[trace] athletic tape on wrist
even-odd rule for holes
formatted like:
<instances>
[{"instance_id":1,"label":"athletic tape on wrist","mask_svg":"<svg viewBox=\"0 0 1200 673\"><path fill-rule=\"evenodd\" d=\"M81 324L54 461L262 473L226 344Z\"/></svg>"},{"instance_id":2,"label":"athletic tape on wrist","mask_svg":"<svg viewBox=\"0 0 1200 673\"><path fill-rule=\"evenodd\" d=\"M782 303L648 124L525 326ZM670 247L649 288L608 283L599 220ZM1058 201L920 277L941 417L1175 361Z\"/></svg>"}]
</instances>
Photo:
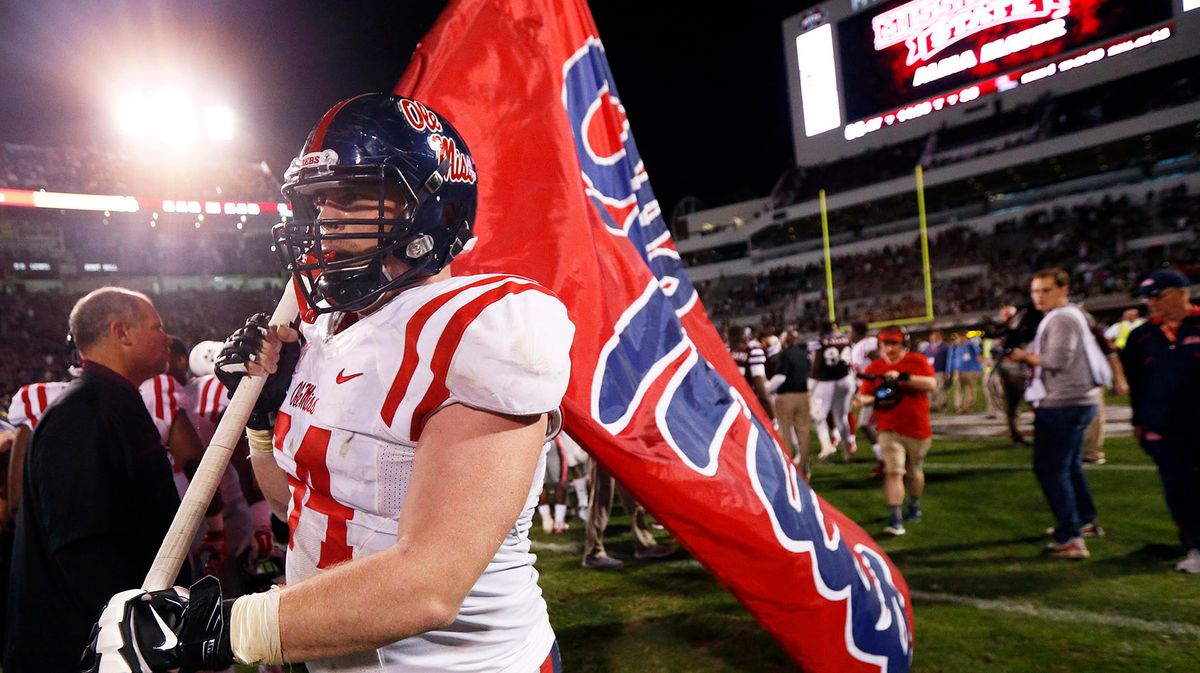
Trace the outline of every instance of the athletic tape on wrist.
<instances>
[{"instance_id":1,"label":"athletic tape on wrist","mask_svg":"<svg viewBox=\"0 0 1200 673\"><path fill-rule=\"evenodd\" d=\"M246 432L247 442L252 455L257 454L273 455L273 433L269 430L256 429L246 428Z\"/></svg>"},{"instance_id":2,"label":"athletic tape on wrist","mask_svg":"<svg viewBox=\"0 0 1200 673\"><path fill-rule=\"evenodd\" d=\"M279 626L279 605L281 594L279 586L273 586L269 591L242 596L236 599L232 607L230 619L230 645L236 661L243 664L265 664L270 665L283 663Z\"/></svg>"}]
</instances>

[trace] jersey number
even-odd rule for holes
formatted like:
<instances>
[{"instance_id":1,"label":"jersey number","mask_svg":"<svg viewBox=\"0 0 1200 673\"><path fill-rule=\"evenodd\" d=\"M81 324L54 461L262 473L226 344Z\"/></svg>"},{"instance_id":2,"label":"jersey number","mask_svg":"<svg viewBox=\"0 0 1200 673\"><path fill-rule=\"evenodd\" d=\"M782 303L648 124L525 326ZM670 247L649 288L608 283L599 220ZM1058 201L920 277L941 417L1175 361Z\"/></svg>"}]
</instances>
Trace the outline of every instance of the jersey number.
<instances>
[{"instance_id":1,"label":"jersey number","mask_svg":"<svg viewBox=\"0 0 1200 673\"><path fill-rule=\"evenodd\" d=\"M851 359L851 348L845 347L840 350L832 346L824 349L822 353L825 365L829 367L834 367L840 362L845 364L849 364Z\"/></svg>"},{"instance_id":2,"label":"jersey number","mask_svg":"<svg viewBox=\"0 0 1200 673\"><path fill-rule=\"evenodd\" d=\"M330 475L326 461L331 431L317 426L309 426L295 455L297 478L289 476L293 499L289 520L290 539L289 548L294 547L295 534L304 508L325 515L327 520L325 535L320 547L320 554L317 567L323 569L352 559L352 551L347 542L347 521L353 517L353 510L333 499L330 493ZM290 418L277 418L277 425L281 422L290 424ZM281 411L278 416L285 417L286 413Z\"/></svg>"}]
</instances>

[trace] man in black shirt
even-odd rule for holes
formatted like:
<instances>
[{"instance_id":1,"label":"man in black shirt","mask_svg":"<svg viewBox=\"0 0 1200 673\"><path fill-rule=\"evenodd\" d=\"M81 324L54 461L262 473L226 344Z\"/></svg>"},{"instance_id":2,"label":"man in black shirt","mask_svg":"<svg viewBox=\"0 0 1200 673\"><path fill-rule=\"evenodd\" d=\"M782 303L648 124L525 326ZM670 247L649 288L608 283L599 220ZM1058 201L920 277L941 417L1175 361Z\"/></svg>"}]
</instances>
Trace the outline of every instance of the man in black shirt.
<instances>
[{"instance_id":1,"label":"man in black shirt","mask_svg":"<svg viewBox=\"0 0 1200 673\"><path fill-rule=\"evenodd\" d=\"M807 381L811 372L811 365L808 354L802 346L799 333L793 329L784 335L784 347L779 356L777 370L770 383L777 395L775 405L780 434L792 453L794 464L801 468L806 476L811 475L811 458L809 454L809 438L811 423L808 395Z\"/></svg>"},{"instance_id":2,"label":"man in black shirt","mask_svg":"<svg viewBox=\"0 0 1200 673\"><path fill-rule=\"evenodd\" d=\"M70 329L84 361L82 375L47 409L32 438L23 475L24 495L18 515L3 667L5 673L76 671L96 616L114 592L141 585L179 504L167 457L136 386L166 368L169 339L151 302L139 293L112 287L97 290L80 299L70 314Z\"/></svg>"}]
</instances>

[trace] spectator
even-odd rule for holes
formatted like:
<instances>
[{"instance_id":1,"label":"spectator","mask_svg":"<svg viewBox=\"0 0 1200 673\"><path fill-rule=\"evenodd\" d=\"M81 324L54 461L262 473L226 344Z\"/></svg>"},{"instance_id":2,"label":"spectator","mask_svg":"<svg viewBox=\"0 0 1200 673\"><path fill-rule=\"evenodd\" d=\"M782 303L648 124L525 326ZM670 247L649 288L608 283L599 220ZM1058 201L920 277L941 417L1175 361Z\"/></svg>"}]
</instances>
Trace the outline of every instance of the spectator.
<instances>
[{"instance_id":1,"label":"spectator","mask_svg":"<svg viewBox=\"0 0 1200 673\"><path fill-rule=\"evenodd\" d=\"M1101 401L1097 406L1097 414L1089 423L1084 435L1084 443L1082 451L1082 459L1084 463L1098 465L1106 464L1106 456L1103 449L1105 436L1105 425L1107 420L1106 407L1104 402L1105 391L1102 387L1098 387L1097 393ZM1091 320L1089 315L1089 328L1096 343L1107 360L1113 376L1113 392L1118 395L1128 394L1128 386L1116 347L1105 337L1103 328Z\"/></svg>"},{"instance_id":2,"label":"spectator","mask_svg":"<svg viewBox=\"0 0 1200 673\"><path fill-rule=\"evenodd\" d=\"M33 436L25 464L23 501L19 512L13 562L4 670L9 673L76 670L96 615L113 594L125 587L141 585L179 504L167 456L136 388L142 381L166 369L169 341L151 301L143 295L112 286L89 293L71 311L70 328L85 364L80 378L46 411Z\"/></svg>"},{"instance_id":3,"label":"spectator","mask_svg":"<svg viewBox=\"0 0 1200 673\"><path fill-rule=\"evenodd\" d=\"M948 390L947 362L950 352L950 345L944 341L943 334L940 330L935 330L929 334L929 341L923 354L926 356L935 372L937 386L931 395L932 410L941 410L948 402L947 388Z\"/></svg>"},{"instance_id":4,"label":"spectator","mask_svg":"<svg viewBox=\"0 0 1200 673\"><path fill-rule=\"evenodd\" d=\"M874 405L884 462L884 493L889 512L889 523L884 532L896 536L905 534L904 520L919 521L922 517L920 500L924 487L924 459L930 447L932 434L930 416L929 393L937 387L936 375L925 357L908 351L908 337L904 331L894 326L882 329L877 337L881 348L881 356L866 367L859 400L864 405ZM906 511L902 518L901 509L905 493L909 498Z\"/></svg>"},{"instance_id":5,"label":"spectator","mask_svg":"<svg viewBox=\"0 0 1200 673\"><path fill-rule=\"evenodd\" d=\"M811 475L811 459L809 448L811 422L807 383L811 370L811 363L798 331L789 329L784 336L784 347L779 357L778 368L769 385L777 394L775 405L780 433L792 456L793 464L797 465L807 477Z\"/></svg>"},{"instance_id":6,"label":"spectator","mask_svg":"<svg viewBox=\"0 0 1200 673\"><path fill-rule=\"evenodd\" d=\"M963 414L973 410L976 399L979 382L982 376L981 347L978 338L966 336L957 332L952 335L953 346L948 357L947 372L951 377L954 390L954 407L956 413Z\"/></svg>"},{"instance_id":7,"label":"spectator","mask_svg":"<svg viewBox=\"0 0 1200 673\"><path fill-rule=\"evenodd\" d=\"M590 476L591 484L582 567L599 570L614 570L623 567L624 562L608 555L604 545L604 536L611 512L614 493L620 497L624 508L629 517L634 540L634 556L638 559L658 559L674 554L674 546L658 544L646 520L646 511L621 484L596 461L592 459Z\"/></svg>"},{"instance_id":8,"label":"spectator","mask_svg":"<svg viewBox=\"0 0 1200 673\"><path fill-rule=\"evenodd\" d=\"M1086 314L1069 300L1069 276L1063 269L1054 268L1036 272L1031 283L1031 295L1035 307L1045 313L1029 351L1015 349L1010 357L1035 368L1025 398L1035 406L1034 471L1055 519L1052 541L1044 550L1052 558L1083 559L1090 555L1083 537L1103 535L1096 521L1097 512L1082 465L1081 453L1085 428L1097 412L1096 407L1101 402L1096 384L1110 385L1112 376L1107 360L1091 335Z\"/></svg>"},{"instance_id":9,"label":"spectator","mask_svg":"<svg viewBox=\"0 0 1200 673\"><path fill-rule=\"evenodd\" d=\"M1146 298L1151 320L1132 331L1121 354L1129 381L1134 435L1145 452L1152 457L1158 467L1165 498L1187 552L1187 556L1174 567L1181 572L1200 574L1200 451L1200 432L1195 417L1200 401L1200 308L1189 304L1189 279L1175 271L1159 270L1150 274L1135 291L1135 295Z\"/></svg>"},{"instance_id":10,"label":"spectator","mask_svg":"<svg viewBox=\"0 0 1200 673\"><path fill-rule=\"evenodd\" d=\"M1131 332L1146 321L1140 317L1139 309L1135 307L1124 310L1122 314L1122 319L1108 327L1104 332L1104 336L1111 341L1118 351L1123 350L1127 340Z\"/></svg>"}]
</instances>

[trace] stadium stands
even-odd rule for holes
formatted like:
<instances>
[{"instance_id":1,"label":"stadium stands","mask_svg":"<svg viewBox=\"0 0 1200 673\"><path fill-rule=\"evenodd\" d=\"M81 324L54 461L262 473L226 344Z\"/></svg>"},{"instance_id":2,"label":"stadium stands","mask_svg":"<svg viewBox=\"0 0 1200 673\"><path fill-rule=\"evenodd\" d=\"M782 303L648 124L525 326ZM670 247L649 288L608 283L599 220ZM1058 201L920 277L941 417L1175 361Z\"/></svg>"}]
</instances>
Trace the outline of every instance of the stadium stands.
<instances>
[{"instance_id":1,"label":"stadium stands","mask_svg":"<svg viewBox=\"0 0 1200 673\"><path fill-rule=\"evenodd\" d=\"M6 409L11 395L23 384L38 381L67 380L64 352L68 313L75 302L84 292L0 293L0 406ZM205 339L222 340L243 324L246 317L256 312L269 310L278 298L280 289L212 291L182 290L150 294L168 332L181 338L189 345Z\"/></svg>"},{"instance_id":2,"label":"stadium stands","mask_svg":"<svg viewBox=\"0 0 1200 673\"><path fill-rule=\"evenodd\" d=\"M265 163L239 162L187 154L185 160L153 154L135 156L81 148L47 147L0 143L0 187L91 194L130 195L155 198L230 199L265 201L279 201L279 183Z\"/></svg>"}]
</instances>

